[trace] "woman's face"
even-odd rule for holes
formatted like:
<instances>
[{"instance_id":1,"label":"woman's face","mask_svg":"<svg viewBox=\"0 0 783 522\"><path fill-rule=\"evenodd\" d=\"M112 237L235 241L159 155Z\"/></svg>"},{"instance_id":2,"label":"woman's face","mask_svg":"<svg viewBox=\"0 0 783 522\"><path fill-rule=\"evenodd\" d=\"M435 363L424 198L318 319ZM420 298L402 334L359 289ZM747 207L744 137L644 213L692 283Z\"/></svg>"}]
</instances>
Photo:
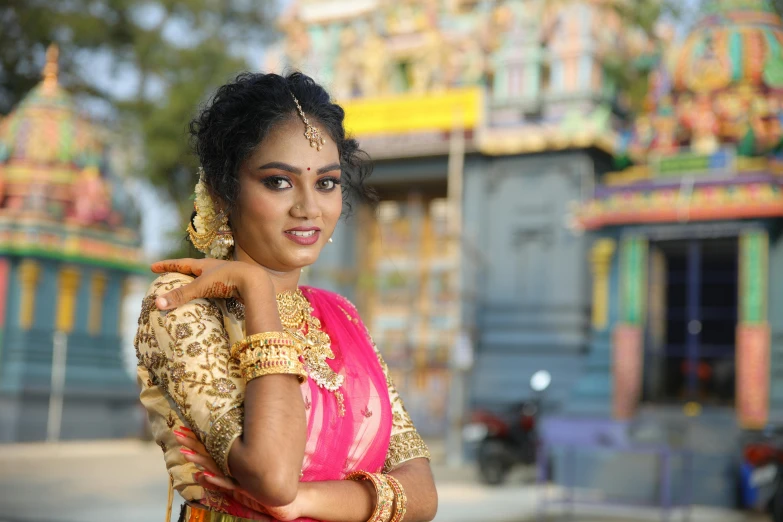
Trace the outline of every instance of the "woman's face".
<instances>
[{"instance_id":1,"label":"woman's face","mask_svg":"<svg viewBox=\"0 0 783 522\"><path fill-rule=\"evenodd\" d=\"M339 183L341 173L337 145L326 136L326 142L319 152L304 136L305 126L301 119L292 117L275 126L241 167L239 173L240 188L237 208L231 216L231 224L239 259L246 255L255 262L273 271L289 272L314 263L323 247L333 233L342 211L342 195Z\"/></svg>"}]
</instances>

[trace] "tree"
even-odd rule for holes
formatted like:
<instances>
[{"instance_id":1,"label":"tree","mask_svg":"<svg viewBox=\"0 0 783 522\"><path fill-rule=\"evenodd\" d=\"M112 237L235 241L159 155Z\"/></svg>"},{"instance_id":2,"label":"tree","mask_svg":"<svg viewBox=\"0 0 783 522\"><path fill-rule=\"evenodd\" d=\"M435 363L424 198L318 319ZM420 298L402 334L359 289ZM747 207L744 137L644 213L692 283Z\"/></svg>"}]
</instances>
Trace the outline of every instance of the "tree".
<instances>
[{"instance_id":1,"label":"tree","mask_svg":"<svg viewBox=\"0 0 783 522\"><path fill-rule=\"evenodd\" d=\"M640 111L647 92L649 74L657 67L666 46L671 45L676 25L687 25L692 22L700 6L700 1L684 2L680 0L617 0L608 3L620 17L625 27L631 31L636 31L638 38L644 41L641 49L629 49L620 45L608 49L604 56L603 65L604 69L613 82L617 91L624 101L623 106L634 112Z\"/></svg>"},{"instance_id":2,"label":"tree","mask_svg":"<svg viewBox=\"0 0 783 522\"><path fill-rule=\"evenodd\" d=\"M66 0L6 0L0 7L0 112L6 114L39 81L46 46L54 42L60 47L60 82L85 105L100 108L108 124L130 140L142 141L143 154L133 168L163 190L179 206L183 217L193 210L188 196L192 191L197 160L190 153L186 129L196 107L217 87L238 71L257 67L262 47L273 35L274 1L246 0Z\"/></svg>"}]
</instances>

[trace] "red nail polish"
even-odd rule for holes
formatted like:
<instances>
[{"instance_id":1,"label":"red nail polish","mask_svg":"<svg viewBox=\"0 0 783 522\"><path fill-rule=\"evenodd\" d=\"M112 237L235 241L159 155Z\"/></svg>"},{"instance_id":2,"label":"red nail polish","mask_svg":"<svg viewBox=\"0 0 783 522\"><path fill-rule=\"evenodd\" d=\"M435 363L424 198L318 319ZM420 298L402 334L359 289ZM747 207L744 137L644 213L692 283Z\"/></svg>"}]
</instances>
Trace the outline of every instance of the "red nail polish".
<instances>
[{"instance_id":1,"label":"red nail polish","mask_svg":"<svg viewBox=\"0 0 783 522\"><path fill-rule=\"evenodd\" d=\"M176 435L174 436L186 438L187 436L187 435L177 430L173 430L173 433Z\"/></svg>"},{"instance_id":2,"label":"red nail polish","mask_svg":"<svg viewBox=\"0 0 783 522\"><path fill-rule=\"evenodd\" d=\"M212 478L213 477L216 475L208 471L204 471L203 474L208 477Z\"/></svg>"},{"instance_id":3,"label":"red nail polish","mask_svg":"<svg viewBox=\"0 0 783 522\"><path fill-rule=\"evenodd\" d=\"M192 431L192 430L184 426L183 425L180 429L180 430L185 431L189 433L193 432Z\"/></svg>"},{"instance_id":4,"label":"red nail polish","mask_svg":"<svg viewBox=\"0 0 783 522\"><path fill-rule=\"evenodd\" d=\"M180 448L180 452L184 454L191 455L195 455L195 452L187 448Z\"/></svg>"}]
</instances>

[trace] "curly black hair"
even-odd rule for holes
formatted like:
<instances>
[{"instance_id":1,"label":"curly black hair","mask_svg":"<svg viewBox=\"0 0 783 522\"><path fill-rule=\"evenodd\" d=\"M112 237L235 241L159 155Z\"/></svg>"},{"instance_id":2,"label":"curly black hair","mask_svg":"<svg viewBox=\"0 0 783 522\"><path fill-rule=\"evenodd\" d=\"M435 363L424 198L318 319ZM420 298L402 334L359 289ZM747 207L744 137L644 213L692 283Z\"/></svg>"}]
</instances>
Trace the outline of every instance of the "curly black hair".
<instances>
[{"instance_id":1,"label":"curly black hair","mask_svg":"<svg viewBox=\"0 0 783 522\"><path fill-rule=\"evenodd\" d=\"M361 200L374 201L374 194L364 183L372 171L372 163L355 139L347 136L344 127L345 111L332 101L327 91L310 77L300 72L295 72L285 75L243 72L232 81L220 87L189 126L192 144L204 171L207 185L223 202L229 214L235 209L239 190L238 172L242 164L262 141L273 126L291 117L299 117L292 94L296 97L307 117L336 143L342 168L342 186L347 209L350 209L349 196L357 196Z\"/></svg>"}]
</instances>

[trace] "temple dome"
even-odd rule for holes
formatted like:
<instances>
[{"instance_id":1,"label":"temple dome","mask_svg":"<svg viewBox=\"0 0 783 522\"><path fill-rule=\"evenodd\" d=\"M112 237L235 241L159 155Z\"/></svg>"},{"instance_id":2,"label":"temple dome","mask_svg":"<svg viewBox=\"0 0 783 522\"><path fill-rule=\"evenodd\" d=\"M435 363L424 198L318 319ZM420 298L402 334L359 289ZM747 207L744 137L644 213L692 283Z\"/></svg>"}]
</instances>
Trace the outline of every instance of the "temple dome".
<instances>
[{"instance_id":1,"label":"temple dome","mask_svg":"<svg viewBox=\"0 0 783 522\"><path fill-rule=\"evenodd\" d=\"M42 82L38 84L0 124L0 168L6 181L29 177L36 174L49 178L53 176L52 181L66 182L77 176L82 169L100 166L103 147L93 126L79 114L69 94L57 84L56 48L52 47L47 53L47 64Z\"/></svg>"},{"instance_id":2,"label":"temple dome","mask_svg":"<svg viewBox=\"0 0 783 522\"><path fill-rule=\"evenodd\" d=\"M672 78L675 90L680 91L686 90L696 93L707 93L723 89L733 85L743 85L783 90L783 23L765 0L717 0L708 3L707 14L691 31L676 56Z\"/></svg>"},{"instance_id":3,"label":"temple dome","mask_svg":"<svg viewBox=\"0 0 783 522\"><path fill-rule=\"evenodd\" d=\"M47 61L43 73L43 79L0 124L0 212L11 216L61 221L80 226L96 226L113 228L129 221L124 212L115 212L112 208L112 185L109 179L105 157L108 144L99 129L80 114L72 98L58 83L57 47L51 46L47 51Z\"/></svg>"}]
</instances>

